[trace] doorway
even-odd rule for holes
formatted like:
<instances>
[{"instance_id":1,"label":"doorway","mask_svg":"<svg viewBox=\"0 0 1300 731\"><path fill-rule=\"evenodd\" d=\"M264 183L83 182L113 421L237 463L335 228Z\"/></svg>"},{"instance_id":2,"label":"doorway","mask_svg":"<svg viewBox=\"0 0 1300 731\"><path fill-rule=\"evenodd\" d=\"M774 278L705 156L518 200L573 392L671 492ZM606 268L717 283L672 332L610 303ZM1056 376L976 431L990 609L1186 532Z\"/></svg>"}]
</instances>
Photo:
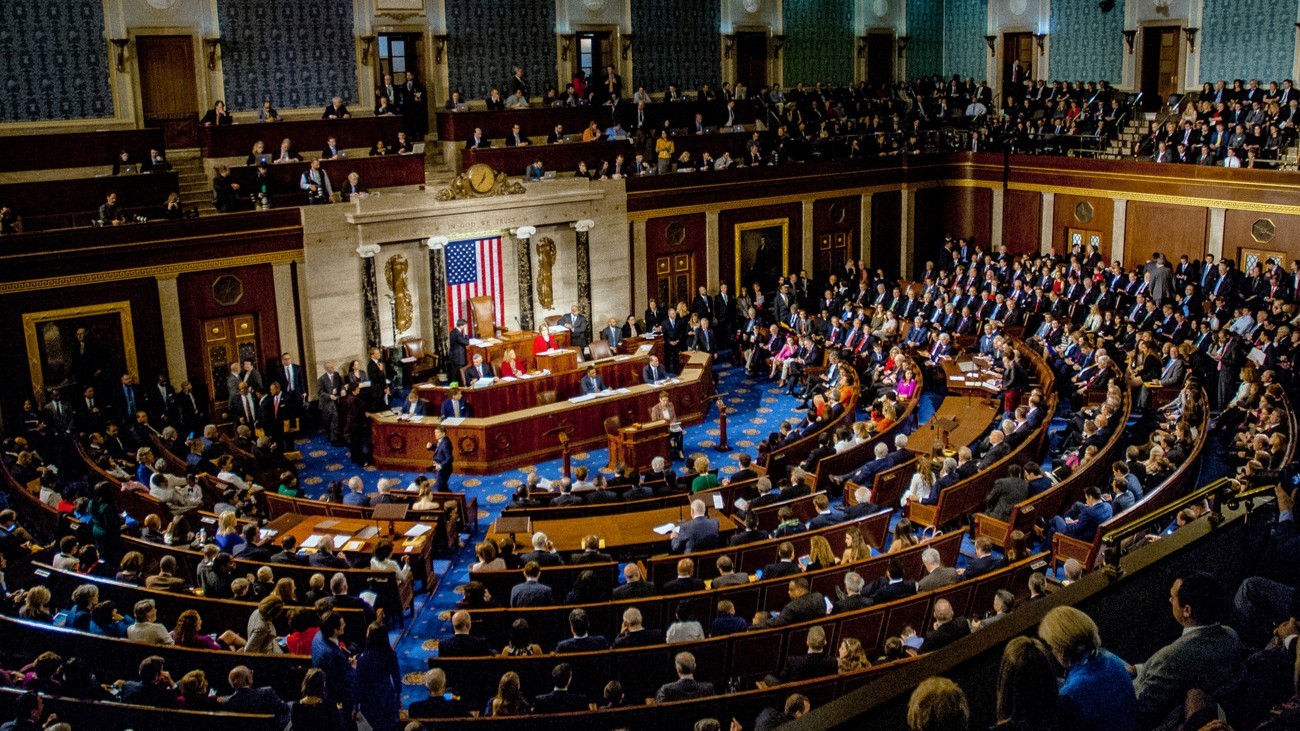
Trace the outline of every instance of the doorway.
<instances>
[{"instance_id":1,"label":"doorway","mask_svg":"<svg viewBox=\"0 0 1300 731\"><path fill-rule=\"evenodd\" d=\"M689 253L676 253L655 257L655 285L652 290L659 304L666 307L674 306L679 302L690 303L696 292L696 274L693 256Z\"/></svg>"},{"instance_id":2,"label":"doorway","mask_svg":"<svg viewBox=\"0 0 1300 731\"><path fill-rule=\"evenodd\" d=\"M612 31L582 31L574 35L573 73L582 72L589 85L599 78L604 80L607 67L616 64L614 59Z\"/></svg>"},{"instance_id":3,"label":"doorway","mask_svg":"<svg viewBox=\"0 0 1300 731\"><path fill-rule=\"evenodd\" d=\"M895 77L895 44L893 32L873 32L867 34L866 61L866 79L869 86L875 88L894 83Z\"/></svg>"},{"instance_id":4,"label":"doorway","mask_svg":"<svg viewBox=\"0 0 1300 731\"><path fill-rule=\"evenodd\" d=\"M852 231L823 234L817 237L816 244L813 276L817 282L826 282L831 274L837 274L843 270L845 262L851 258L851 253L854 249L854 235Z\"/></svg>"},{"instance_id":5,"label":"doorway","mask_svg":"<svg viewBox=\"0 0 1300 731\"><path fill-rule=\"evenodd\" d=\"M195 70L193 39L187 35L135 36L143 116L145 127L160 127L163 131L167 149L194 148L198 143L198 105Z\"/></svg>"},{"instance_id":6,"label":"doorway","mask_svg":"<svg viewBox=\"0 0 1300 731\"><path fill-rule=\"evenodd\" d=\"M1180 30L1179 26L1148 26L1143 29L1141 67L1141 81L1140 90L1143 96L1143 107L1147 110L1157 110L1162 108L1171 95L1177 93L1180 87L1179 80Z\"/></svg>"},{"instance_id":7,"label":"doorway","mask_svg":"<svg viewBox=\"0 0 1300 731\"><path fill-rule=\"evenodd\" d=\"M1002 61L1003 97L1010 95L1009 91L1017 82L1021 84L1026 80L1033 78L1034 66L1034 35L1029 32L1003 33ZM1020 63L1020 69L1017 73L1018 79L1013 79L1013 64L1017 59Z\"/></svg>"},{"instance_id":8,"label":"doorway","mask_svg":"<svg viewBox=\"0 0 1300 731\"><path fill-rule=\"evenodd\" d=\"M1105 252L1109 249L1104 244L1103 232L1091 230L1068 228L1066 238L1066 252L1056 252L1065 255L1078 251L1086 255L1090 246L1095 246L1099 252Z\"/></svg>"},{"instance_id":9,"label":"doorway","mask_svg":"<svg viewBox=\"0 0 1300 731\"><path fill-rule=\"evenodd\" d=\"M736 82L745 84L751 97L757 94L768 82L768 36L766 32L754 31L752 32L737 32L736 37Z\"/></svg>"},{"instance_id":10,"label":"doorway","mask_svg":"<svg viewBox=\"0 0 1300 731\"><path fill-rule=\"evenodd\" d=\"M421 61L420 55L423 39L421 33L388 33L378 35L378 52L379 60L376 69L378 75L375 81L377 89L383 86L383 78L386 74L393 76L394 84L399 86L405 83L405 74L410 70L420 77ZM396 99L389 102L395 103Z\"/></svg>"},{"instance_id":11,"label":"doorway","mask_svg":"<svg viewBox=\"0 0 1300 731\"><path fill-rule=\"evenodd\" d=\"M254 313L204 319L202 323L204 336L203 341L204 376L207 382L207 391L213 415L223 412L230 396L226 381L231 363L238 363L251 358L256 367L261 367L259 340L256 325L258 316Z\"/></svg>"}]
</instances>

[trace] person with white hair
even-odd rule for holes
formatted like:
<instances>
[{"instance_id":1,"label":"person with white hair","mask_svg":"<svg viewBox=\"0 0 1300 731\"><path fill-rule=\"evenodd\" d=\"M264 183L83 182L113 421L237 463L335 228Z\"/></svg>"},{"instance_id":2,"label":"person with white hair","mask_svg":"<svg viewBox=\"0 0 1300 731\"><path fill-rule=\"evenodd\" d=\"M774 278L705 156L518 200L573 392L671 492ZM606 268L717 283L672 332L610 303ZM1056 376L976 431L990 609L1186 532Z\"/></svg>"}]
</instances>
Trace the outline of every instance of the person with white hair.
<instances>
[{"instance_id":1,"label":"person with white hair","mask_svg":"<svg viewBox=\"0 0 1300 731\"><path fill-rule=\"evenodd\" d=\"M926 633L924 641L920 648L920 653L928 653L942 648L970 634L971 630L968 620L963 617L957 617L951 604L947 599L939 599L934 603L933 614L934 621L930 630Z\"/></svg>"},{"instance_id":2,"label":"person with white hair","mask_svg":"<svg viewBox=\"0 0 1300 731\"><path fill-rule=\"evenodd\" d=\"M348 492L344 494L342 501L345 505L364 506L369 504L369 500L364 494L364 484L362 480L359 476L353 476L347 481Z\"/></svg>"},{"instance_id":3,"label":"person with white hair","mask_svg":"<svg viewBox=\"0 0 1300 731\"><path fill-rule=\"evenodd\" d=\"M703 500L694 500L691 504L691 519L679 525L672 533L671 549L673 553L686 553L713 548L719 544L719 523L717 519L707 517L707 507Z\"/></svg>"},{"instance_id":4,"label":"person with white hair","mask_svg":"<svg viewBox=\"0 0 1300 731\"><path fill-rule=\"evenodd\" d=\"M533 550L518 557L521 563L535 562L543 568L562 565L564 560L548 537L544 532L539 531L534 533L531 539Z\"/></svg>"},{"instance_id":5,"label":"person with white hair","mask_svg":"<svg viewBox=\"0 0 1300 731\"><path fill-rule=\"evenodd\" d=\"M873 602L870 598L861 596L862 591L865 585L865 581L861 575L854 571L850 571L844 577L845 596L834 602L832 611L837 614L864 608L871 606Z\"/></svg>"},{"instance_id":6,"label":"person with white hair","mask_svg":"<svg viewBox=\"0 0 1300 731\"><path fill-rule=\"evenodd\" d=\"M957 583L958 577L955 568L943 566L940 553L935 548L928 548L922 554L922 561L926 574L917 584L918 593L928 591Z\"/></svg>"}]
</instances>

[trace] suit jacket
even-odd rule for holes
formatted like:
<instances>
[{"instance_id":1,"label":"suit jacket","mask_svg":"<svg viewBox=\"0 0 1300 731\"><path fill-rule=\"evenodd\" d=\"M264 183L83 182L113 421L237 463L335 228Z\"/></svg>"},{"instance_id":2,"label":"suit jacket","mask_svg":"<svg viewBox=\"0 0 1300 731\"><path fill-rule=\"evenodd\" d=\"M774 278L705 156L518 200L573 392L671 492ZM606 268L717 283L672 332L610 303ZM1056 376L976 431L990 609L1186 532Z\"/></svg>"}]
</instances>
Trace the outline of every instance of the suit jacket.
<instances>
[{"instance_id":1,"label":"suit jacket","mask_svg":"<svg viewBox=\"0 0 1300 731\"><path fill-rule=\"evenodd\" d=\"M932 652L950 644L970 634L971 630L969 623L965 617L957 617L928 632L919 651L925 653Z\"/></svg>"},{"instance_id":2,"label":"suit jacket","mask_svg":"<svg viewBox=\"0 0 1300 731\"><path fill-rule=\"evenodd\" d=\"M521 564L525 564L529 562L537 562L542 568L557 566L564 564L563 558L557 553L552 553L545 551L534 550L523 554L519 557Z\"/></svg>"},{"instance_id":3,"label":"suit jacket","mask_svg":"<svg viewBox=\"0 0 1300 731\"><path fill-rule=\"evenodd\" d=\"M793 561L779 561L769 564L762 569L763 574L761 578L766 579L798 575L802 572L798 563Z\"/></svg>"},{"instance_id":4,"label":"suit jacket","mask_svg":"<svg viewBox=\"0 0 1300 731\"><path fill-rule=\"evenodd\" d=\"M605 390L606 387L601 377L599 375L595 376L584 376L580 383L582 394L590 394Z\"/></svg>"},{"instance_id":5,"label":"suit jacket","mask_svg":"<svg viewBox=\"0 0 1300 731\"><path fill-rule=\"evenodd\" d=\"M588 710L588 701L585 695L567 690L555 689L550 692L539 695L534 699L533 713L555 713L584 711Z\"/></svg>"},{"instance_id":6,"label":"suit jacket","mask_svg":"<svg viewBox=\"0 0 1300 731\"><path fill-rule=\"evenodd\" d=\"M985 469L1004 457L1010 452L1010 447L1004 442L990 447L978 464L978 469Z\"/></svg>"},{"instance_id":7,"label":"suit jacket","mask_svg":"<svg viewBox=\"0 0 1300 731\"><path fill-rule=\"evenodd\" d=\"M286 716L289 712L289 707L272 688L266 687L240 689L220 701L222 711L233 713L268 714L281 718Z\"/></svg>"},{"instance_id":8,"label":"suit jacket","mask_svg":"<svg viewBox=\"0 0 1300 731\"><path fill-rule=\"evenodd\" d=\"M467 366L461 371L467 385L481 378L489 378L495 375L492 365L488 363L484 363L480 366Z\"/></svg>"},{"instance_id":9,"label":"suit jacket","mask_svg":"<svg viewBox=\"0 0 1300 731\"><path fill-rule=\"evenodd\" d=\"M595 550L587 550L582 552L573 554L568 564L571 565L605 563L609 563L613 561L612 556Z\"/></svg>"},{"instance_id":10,"label":"suit jacket","mask_svg":"<svg viewBox=\"0 0 1300 731\"><path fill-rule=\"evenodd\" d=\"M587 652L604 650L609 648L609 643L603 635L590 635L582 638L569 638L558 643L556 650L559 653L564 653Z\"/></svg>"},{"instance_id":11,"label":"suit jacket","mask_svg":"<svg viewBox=\"0 0 1300 731\"><path fill-rule=\"evenodd\" d=\"M951 567L940 566L929 573L917 583L917 592L924 592L958 583L959 578L955 569Z\"/></svg>"},{"instance_id":12,"label":"suit jacket","mask_svg":"<svg viewBox=\"0 0 1300 731\"><path fill-rule=\"evenodd\" d=\"M656 702L661 703L683 700L690 700L715 695L714 687L711 683L697 681L690 678L684 678L661 686L655 696Z\"/></svg>"},{"instance_id":13,"label":"suit jacket","mask_svg":"<svg viewBox=\"0 0 1300 731\"><path fill-rule=\"evenodd\" d=\"M643 382L650 383L668 378L669 374L662 365L655 367L648 365L643 368L642 374Z\"/></svg>"},{"instance_id":14,"label":"suit jacket","mask_svg":"<svg viewBox=\"0 0 1300 731\"><path fill-rule=\"evenodd\" d=\"M440 410L440 417L445 418L455 417L456 413L456 407L455 400L448 398L441 403ZM472 406L466 401L460 398L459 403L459 412L461 417L472 417Z\"/></svg>"},{"instance_id":15,"label":"suit jacket","mask_svg":"<svg viewBox=\"0 0 1300 731\"><path fill-rule=\"evenodd\" d=\"M449 335L450 344L449 357L452 364L458 368L464 367L468 362L466 350L469 344L469 337L458 328L454 328Z\"/></svg>"},{"instance_id":16,"label":"suit jacket","mask_svg":"<svg viewBox=\"0 0 1300 731\"><path fill-rule=\"evenodd\" d=\"M701 591L705 589L705 584L703 580L693 577L679 577L669 581L664 584L662 593L666 595L686 593L690 592Z\"/></svg>"},{"instance_id":17,"label":"suit jacket","mask_svg":"<svg viewBox=\"0 0 1300 731\"><path fill-rule=\"evenodd\" d=\"M715 518L702 517L694 518L679 525L678 534L673 538L671 547L673 553L686 553L713 548L718 545L719 529L719 523Z\"/></svg>"},{"instance_id":18,"label":"suit jacket","mask_svg":"<svg viewBox=\"0 0 1300 731\"><path fill-rule=\"evenodd\" d=\"M1194 688L1204 689L1212 694L1224 688L1237 678L1240 672L1242 647L1234 630L1217 624L1186 631L1175 641L1156 652L1147 662L1137 666L1137 674L1134 685L1138 701L1139 725L1145 729L1159 724L1177 704L1180 708L1188 690Z\"/></svg>"},{"instance_id":19,"label":"suit jacket","mask_svg":"<svg viewBox=\"0 0 1300 731\"><path fill-rule=\"evenodd\" d=\"M997 556L989 555L990 556L972 558L967 563L963 577L965 579L969 579L999 568L1003 565L1003 560Z\"/></svg>"},{"instance_id":20,"label":"suit jacket","mask_svg":"<svg viewBox=\"0 0 1300 731\"><path fill-rule=\"evenodd\" d=\"M571 341L574 346L580 348L588 345L588 337L587 332L588 326L588 322L587 318L580 314L575 317L571 312L561 317L559 324L571 329Z\"/></svg>"},{"instance_id":21,"label":"suit jacket","mask_svg":"<svg viewBox=\"0 0 1300 731\"><path fill-rule=\"evenodd\" d=\"M512 588L510 599L511 608L522 607L531 607L550 606L555 604L554 596L551 588L539 582L525 581L524 583L518 584Z\"/></svg>"},{"instance_id":22,"label":"suit jacket","mask_svg":"<svg viewBox=\"0 0 1300 731\"><path fill-rule=\"evenodd\" d=\"M986 513L998 520L1004 521L1008 519L1015 505L1028 497L1028 483L1020 478L1005 477L995 481L992 488L986 498Z\"/></svg>"},{"instance_id":23,"label":"suit jacket","mask_svg":"<svg viewBox=\"0 0 1300 731\"><path fill-rule=\"evenodd\" d=\"M477 636L466 634L455 634L452 636L444 639L439 643L438 654L443 657L482 657L491 655L492 651L485 639Z\"/></svg>"},{"instance_id":24,"label":"suit jacket","mask_svg":"<svg viewBox=\"0 0 1300 731\"><path fill-rule=\"evenodd\" d=\"M810 592L800 597L792 600L785 605L775 620L776 624L785 625L816 619L825 616L827 612L825 598L819 592Z\"/></svg>"},{"instance_id":25,"label":"suit jacket","mask_svg":"<svg viewBox=\"0 0 1300 731\"><path fill-rule=\"evenodd\" d=\"M808 653L789 657L780 676L781 682L792 682L811 679L836 674L838 670L837 660L826 652Z\"/></svg>"}]
</instances>

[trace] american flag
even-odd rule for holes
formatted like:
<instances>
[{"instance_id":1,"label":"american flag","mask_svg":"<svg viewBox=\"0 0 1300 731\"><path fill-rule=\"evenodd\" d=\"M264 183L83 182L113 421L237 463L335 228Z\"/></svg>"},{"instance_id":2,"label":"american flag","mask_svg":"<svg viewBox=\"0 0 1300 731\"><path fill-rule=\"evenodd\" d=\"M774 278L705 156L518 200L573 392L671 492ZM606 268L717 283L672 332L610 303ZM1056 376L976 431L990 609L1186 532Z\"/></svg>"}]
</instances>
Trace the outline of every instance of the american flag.
<instances>
[{"instance_id":1,"label":"american flag","mask_svg":"<svg viewBox=\"0 0 1300 731\"><path fill-rule=\"evenodd\" d=\"M451 242L445 246L445 260L447 275L447 296L451 311L451 321L453 325L460 318L471 319L468 301L472 297L489 296L494 297L496 323L504 322L504 287L503 282L502 241L500 237Z\"/></svg>"}]
</instances>

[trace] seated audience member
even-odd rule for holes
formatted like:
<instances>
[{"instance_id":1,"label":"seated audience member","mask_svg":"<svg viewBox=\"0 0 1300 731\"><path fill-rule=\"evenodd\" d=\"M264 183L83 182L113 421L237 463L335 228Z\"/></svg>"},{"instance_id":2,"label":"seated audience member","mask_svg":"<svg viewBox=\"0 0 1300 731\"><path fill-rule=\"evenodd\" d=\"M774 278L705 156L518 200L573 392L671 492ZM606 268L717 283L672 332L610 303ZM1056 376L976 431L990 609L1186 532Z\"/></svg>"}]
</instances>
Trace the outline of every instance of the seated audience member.
<instances>
[{"instance_id":1,"label":"seated audience member","mask_svg":"<svg viewBox=\"0 0 1300 731\"><path fill-rule=\"evenodd\" d=\"M663 631L644 628L641 612L633 606L624 611L619 635L615 639L613 645L615 649L630 647L643 647L653 645L664 644L665 638Z\"/></svg>"},{"instance_id":2,"label":"seated audience member","mask_svg":"<svg viewBox=\"0 0 1300 731\"><path fill-rule=\"evenodd\" d=\"M710 683L695 680L696 662L695 658L690 652L681 652L674 657L674 664L678 679L659 688L655 695L655 702L662 703L683 700L690 700L710 696L715 693L714 686Z\"/></svg>"},{"instance_id":3,"label":"seated audience member","mask_svg":"<svg viewBox=\"0 0 1300 731\"><path fill-rule=\"evenodd\" d=\"M781 682L792 682L833 675L838 672L838 662L827 650L827 640L825 631L819 624L808 629L805 638L806 653L789 657L780 675Z\"/></svg>"},{"instance_id":4,"label":"seated audience member","mask_svg":"<svg viewBox=\"0 0 1300 731\"><path fill-rule=\"evenodd\" d=\"M550 587L540 583L541 567L534 561L530 561L524 565L523 574L526 581L513 587L511 592L510 607L529 607L550 606L555 604L555 598Z\"/></svg>"},{"instance_id":5,"label":"seated audience member","mask_svg":"<svg viewBox=\"0 0 1300 731\"><path fill-rule=\"evenodd\" d=\"M468 712L461 702L460 698L447 691L447 681L445 672L439 668L434 668L427 671L424 676L424 683L429 697L410 703L407 710L409 718L418 719L458 718L469 716Z\"/></svg>"},{"instance_id":6,"label":"seated audience member","mask_svg":"<svg viewBox=\"0 0 1300 731\"><path fill-rule=\"evenodd\" d=\"M1063 606L1052 609L1039 624L1038 635L1064 670L1065 676L1059 690L1061 720L1070 728L1087 729L1113 729L1117 731L1135 731L1138 727L1137 700L1131 675L1124 661L1102 647L1098 628L1090 617L1074 607Z\"/></svg>"},{"instance_id":7,"label":"seated audience member","mask_svg":"<svg viewBox=\"0 0 1300 731\"><path fill-rule=\"evenodd\" d=\"M728 600L723 600L718 602L716 615L710 626L709 636L716 637L747 631L748 624L743 617L736 615L734 604Z\"/></svg>"}]
</instances>

